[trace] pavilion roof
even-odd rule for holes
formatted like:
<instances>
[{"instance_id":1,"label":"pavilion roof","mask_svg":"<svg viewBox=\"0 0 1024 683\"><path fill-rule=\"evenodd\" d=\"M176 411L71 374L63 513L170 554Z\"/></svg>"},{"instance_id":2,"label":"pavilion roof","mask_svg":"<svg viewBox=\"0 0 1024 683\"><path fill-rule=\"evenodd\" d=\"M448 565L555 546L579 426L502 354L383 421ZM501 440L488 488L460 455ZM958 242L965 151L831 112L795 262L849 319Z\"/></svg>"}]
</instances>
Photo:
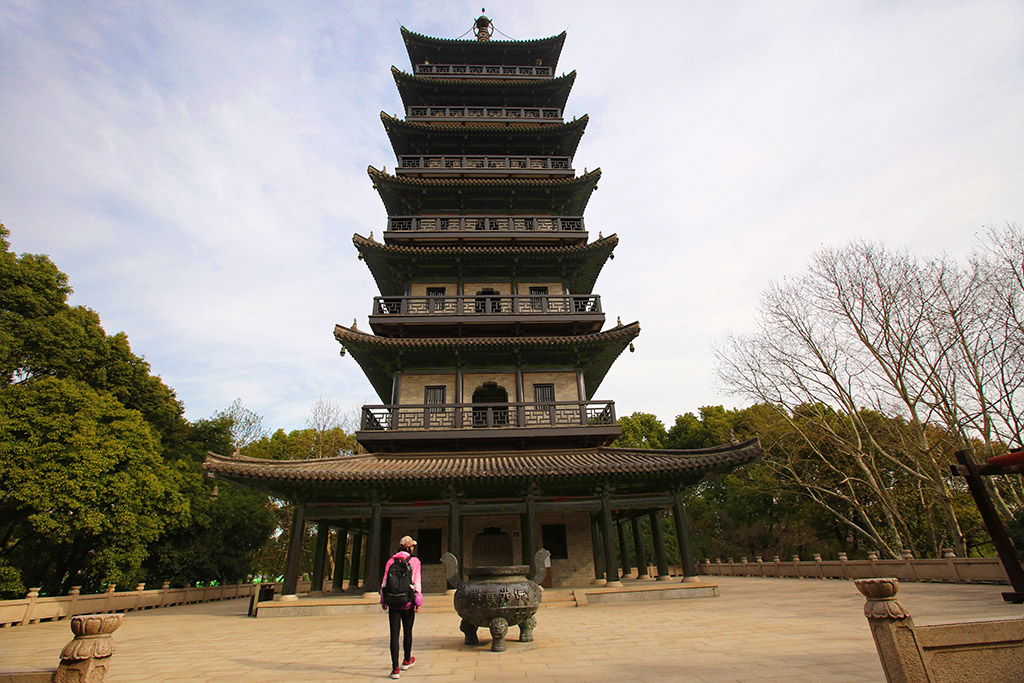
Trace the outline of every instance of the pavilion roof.
<instances>
[{"instance_id":1,"label":"pavilion roof","mask_svg":"<svg viewBox=\"0 0 1024 683\"><path fill-rule=\"evenodd\" d=\"M302 490L323 492L318 496L314 493L310 498L326 498L329 492L341 497L367 498L374 485L385 485L391 488L416 488L439 491L442 484L455 484L473 488L508 488L528 481L550 486L553 491L586 490L594 483L609 481L626 488L662 491L682 483L695 483L710 472L726 471L759 460L763 452L757 438L748 441L692 450L665 450L600 447L587 449L569 449L440 453L367 454L318 459L290 460L268 460L243 456L224 456L208 453L202 468L210 475L254 488L278 493L288 497Z\"/></svg>"},{"instance_id":2,"label":"pavilion roof","mask_svg":"<svg viewBox=\"0 0 1024 683\"><path fill-rule=\"evenodd\" d=\"M616 358L640 332L639 322L635 322L596 333L577 335L526 336L508 337L459 337L403 338L382 337L339 325L335 326L334 336L358 363L383 402L390 402L393 373L400 370L452 368L457 361L478 369L514 366L519 363L530 369L580 367L583 371L587 398L592 397Z\"/></svg>"},{"instance_id":3,"label":"pavilion roof","mask_svg":"<svg viewBox=\"0 0 1024 683\"><path fill-rule=\"evenodd\" d=\"M566 36L565 32L552 37L530 40L491 40L487 41L447 39L426 36L410 31L403 26L401 32L412 65L427 63L442 64L474 64L532 66L540 59L540 65L556 67Z\"/></svg>"},{"instance_id":4,"label":"pavilion roof","mask_svg":"<svg viewBox=\"0 0 1024 683\"><path fill-rule=\"evenodd\" d=\"M502 155L573 156L590 119L586 115L570 122L539 125L518 125L488 124L468 126L463 125L408 122L381 112L381 119L390 139L396 155L440 155L451 154Z\"/></svg>"},{"instance_id":5,"label":"pavilion roof","mask_svg":"<svg viewBox=\"0 0 1024 683\"><path fill-rule=\"evenodd\" d=\"M372 273L382 296L403 296L408 281L428 277L442 280L456 278L515 276L561 277L573 294L590 294L604 264L618 244L618 237L614 234L586 244L555 246L436 246L428 247L385 244L357 235L353 235L353 243Z\"/></svg>"},{"instance_id":6,"label":"pavilion roof","mask_svg":"<svg viewBox=\"0 0 1024 683\"><path fill-rule=\"evenodd\" d=\"M574 178L427 178L390 175L370 166L367 171L386 208L389 215L537 215L578 216L582 215L591 194L596 188L601 175L599 168Z\"/></svg>"},{"instance_id":7,"label":"pavilion roof","mask_svg":"<svg viewBox=\"0 0 1024 683\"><path fill-rule=\"evenodd\" d=\"M514 80L498 79L453 79L417 76L392 67L392 72L404 106L472 106L495 107L556 107L563 110L576 76L576 71L555 78Z\"/></svg>"}]
</instances>

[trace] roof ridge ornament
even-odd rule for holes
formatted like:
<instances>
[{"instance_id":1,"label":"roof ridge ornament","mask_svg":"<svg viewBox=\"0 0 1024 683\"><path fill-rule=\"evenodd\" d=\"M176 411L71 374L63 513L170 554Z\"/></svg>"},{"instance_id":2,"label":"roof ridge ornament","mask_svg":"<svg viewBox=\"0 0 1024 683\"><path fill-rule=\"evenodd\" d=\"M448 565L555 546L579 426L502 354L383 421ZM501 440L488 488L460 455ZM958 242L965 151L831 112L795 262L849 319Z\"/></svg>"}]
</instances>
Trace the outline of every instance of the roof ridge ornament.
<instances>
[{"instance_id":1,"label":"roof ridge ornament","mask_svg":"<svg viewBox=\"0 0 1024 683\"><path fill-rule=\"evenodd\" d=\"M493 25L490 19L484 14L486 8L481 8L482 15L475 20L473 31L478 41L483 42L489 41L493 32Z\"/></svg>"}]
</instances>

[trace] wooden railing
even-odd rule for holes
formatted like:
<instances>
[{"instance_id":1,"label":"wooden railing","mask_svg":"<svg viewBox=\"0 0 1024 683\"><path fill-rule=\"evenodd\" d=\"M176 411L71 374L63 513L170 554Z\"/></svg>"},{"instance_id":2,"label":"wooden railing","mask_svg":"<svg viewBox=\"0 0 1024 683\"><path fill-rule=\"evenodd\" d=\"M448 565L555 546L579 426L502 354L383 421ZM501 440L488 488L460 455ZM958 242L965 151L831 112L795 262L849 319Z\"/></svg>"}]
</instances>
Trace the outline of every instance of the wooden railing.
<instances>
[{"instance_id":1,"label":"wooden railing","mask_svg":"<svg viewBox=\"0 0 1024 683\"><path fill-rule=\"evenodd\" d=\"M698 565L698 573L714 576L750 576L804 578L855 579L867 578L894 577L904 581L926 581L960 583L1010 583L998 558L958 558L948 550L943 558L925 559L914 558L908 551L904 551L902 559L881 560L873 551L865 560L850 560L841 552L838 560L822 560L820 555L815 555L813 560L801 560L797 555L787 562L776 556L770 561L764 561L759 556L752 563L743 558L737 563L730 557L726 563L719 558L713 562L709 559Z\"/></svg>"},{"instance_id":2,"label":"wooden railing","mask_svg":"<svg viewBox=\"0 0 1024 683\"><path fill-rule=\"evenodd\" d=\"M414 74L424 76L435 76L449 78L490 78L507 79L530 78L551 78L554 74L553 68L549 66L519 66L497 65L430 64L416 64L414 68Z\"/></svg>"},{"instance_id":3,"label":"wooden railing","mask_svg":"<svg viewBox=\"0 0 1024 683\"><path fill-rule=\"evenodd\" d=\"M571 157L565 156L430 156L400 155L396 173L442 173L465 170L478 172L491 171L553 174L551 173L570 175L574 173L571 164Z\"/></svg>"},{"instance_id":4,"label":"wooden railing","mask_svg":"<svg viewBox=\"0 0 1024 683\"><path fill-rule=\"evenodd\" d=\"M374 297L372 315L436 315L440 316L459 315L535 315L601 313L600 295L499 295L481 294L456 296L428 296Z\"/></svg>"},{"instance_id":5,"label":"wooden railing","mask_svg":"<svg viewBox=\"0 0 1024 683\"><path fill-rule=\"evenodd\" d=\"M585 232L583 217L554 216L425 216L395 216L389 217L388 231L421 231L425 232L448 231L502 231L525 232Z\"/></svg>"},{"instance_id":6,"label":"wooden railing","mask_svg":"<svg viewBox=\"0 0 1024 683\"><path fill-rule=\"evenodd\" d=\"M363 406L361 425L362 431L391 431L433 429L566 427L575 426L610 425L615 423L614 401L571 402L558 401L549 403L490 403L371 405Z\"/></svg>"},{"instance_id":7,"label":"wooden railing","mask_svg":"<svg viewBox=\"0 0 1024 683\"><path fill-rule=\"evenodd\" d=\"M498 107L439 106L408 106L406 110L406 120L431 119L462 120L476 120L485 119L491 121L541 120L555 122L560 122L562 118L562 110L558 108Z\"/></svg>"}]
</instances>

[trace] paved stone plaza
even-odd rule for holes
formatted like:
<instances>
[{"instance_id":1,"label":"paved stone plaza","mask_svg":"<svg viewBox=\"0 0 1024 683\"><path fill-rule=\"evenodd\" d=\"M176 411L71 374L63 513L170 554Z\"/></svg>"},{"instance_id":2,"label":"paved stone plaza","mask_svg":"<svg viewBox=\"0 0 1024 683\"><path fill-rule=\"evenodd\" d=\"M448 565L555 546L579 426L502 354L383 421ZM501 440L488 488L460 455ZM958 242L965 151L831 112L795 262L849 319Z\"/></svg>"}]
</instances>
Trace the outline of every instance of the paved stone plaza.
<instances>
[{"instance_id":1,"label":"paved stone plaza","mask_svg":"<svg viewBox=\"0 0 1024 683\"><path fill-rule=\"evenodd\" d=\"M429 677L446 681L717 681L788 680L880 681L885 679L862 610L864 601L851 582L814 580L719 577L721 597L571 608L541 608L535 642L519 644L513 628L506 653L490 653L487 629L480 630L481 646L463 646L457 614L446 609L420 612L415 625L417 666L401 674L403 681ZM115 637L117 649L109 681L326 681L386 679L390 671L386 619L383 614L257 619L246 618L247 599L130 613ZM1002 586L903 583L898 595L919 625L946 621L1020 617L1024 608L1001 601ZM66 621L0 629L0 671L54 667L59 650L72 637Z\"/></svg>"}]
</instances>

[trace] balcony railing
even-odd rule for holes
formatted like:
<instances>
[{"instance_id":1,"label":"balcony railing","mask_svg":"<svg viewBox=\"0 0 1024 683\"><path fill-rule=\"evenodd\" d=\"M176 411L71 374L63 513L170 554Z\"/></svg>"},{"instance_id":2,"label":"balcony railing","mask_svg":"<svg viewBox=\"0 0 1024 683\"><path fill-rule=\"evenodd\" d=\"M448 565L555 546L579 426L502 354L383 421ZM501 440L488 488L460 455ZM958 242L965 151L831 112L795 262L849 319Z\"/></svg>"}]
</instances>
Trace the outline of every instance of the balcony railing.
<instances>
[{"instance_id":1,"label":"balcony railing","mask_svg":"<svg viewBox=\"0 0 1024 683\"><path fill-rule=\"evenodd\" d=\"M566 175L572 175L571 157L563 156L545 156L541 157L521 156L426 156L402 155L398 158L397 173L449 173L454 171L497 172L536 173Z\"/></svg>"},{"instance_id":2,"label":"balcony railing","mask_svg":"<svg viewBox=\"0 0 1024 683\"><path fill-rule=\"evenodd\" d=\"M518 120L560 122L562 118L562 110L557 108L522 108L500 107L455 107L433 106L409 106L406 110L406 120L428 120L432 119L461 120L514 121Z\"/></svg>"},{"instance_id":3,"label":"balcony railing","mask_svg":"<svg viewBox=\"0 0 1024 683\"><path fill-rule=\"evenodd\" d=\"M552 216L512 216L506 217L482 216L389 216L388 230L402 232L468 231L559 232L585 232L583 217Z\"/></svg>"},{"instance_id":4,"label":"balcony railing","mask_svg":"<svg viewBox=\"0 0 1024 683\"><path fill-rule=\"evenodd\" d=\"M414 74L424 76L435 76L447 78L487 78L508 79L531 78L552 78L554 74L553 68L549 66L518 66L496 65L429 64L419 64L414 66Z\"/></svg>"},{"instance_id":5,"label":"balcony railing","mask_svg":"<svg viewBox=\"0 0 1024 683\"><path fill-rule=\"evenodd\" d=\"M483 403L396 405L363 406L361 425L361 431L392 431L438 429L479 429L569 427L613 425L616 421L613 401L566 402L560 401L548 403Z\"/></svg>"},{"instance_id":6,"label":"balcony railing","mask_svg":"<svg viewBox=\"0 0 1024 683\"><path fill-rule=\"evenodd\" d=\"M374 297L373 315L491 315L601 313L600 296L596 295L483 295Z\"/></svg>"}]
</instances>

